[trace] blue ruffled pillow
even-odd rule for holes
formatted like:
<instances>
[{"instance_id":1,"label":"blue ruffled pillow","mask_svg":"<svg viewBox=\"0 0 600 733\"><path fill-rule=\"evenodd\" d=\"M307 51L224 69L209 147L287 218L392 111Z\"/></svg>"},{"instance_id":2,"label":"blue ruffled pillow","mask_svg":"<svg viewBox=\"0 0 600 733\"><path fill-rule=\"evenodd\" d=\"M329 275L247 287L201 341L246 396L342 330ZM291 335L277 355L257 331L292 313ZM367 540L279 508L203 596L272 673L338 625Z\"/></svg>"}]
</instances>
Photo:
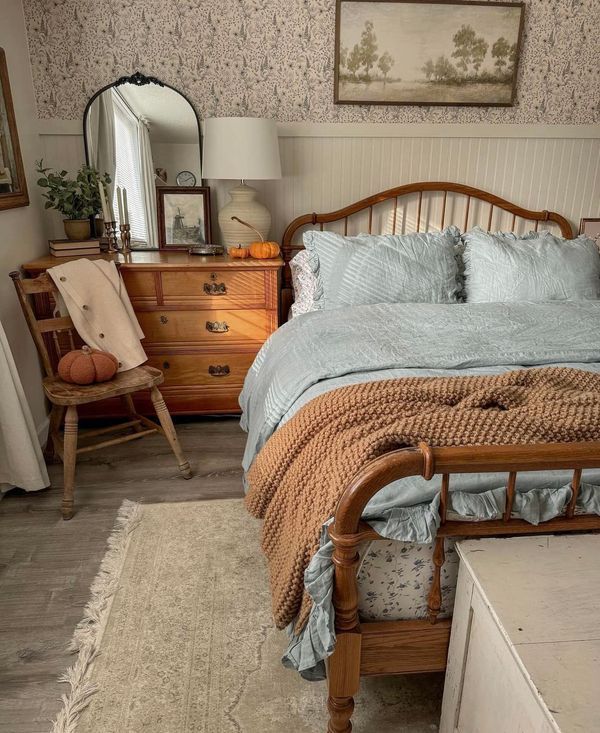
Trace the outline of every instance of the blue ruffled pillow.
<instances>
[{"instance_id":1,"label":"blue ruffled pillow","mask_svg":"<svg viewBox=\"0 0 600 733\"><path fill-rule=\"evenodd\" d=\"M453 225L439 232L416 233L401 235L362 235L347 237L331 232L307 231L302 239L309 254L309 262L316 278L315 306L319 309L333 309L347 306L380 303L406 302L457 303L460 287L455 249L460 240L460 231Z\"/></svg>"},{"instance_id":2,"label":"blue ruffled pillow","mask_svg":"<svg viewBox=\"0 0 600 733\"><path fill-rule=\"evenodd\" d=\"M593 241L583 236L570 240L560 238L546 231L524 235L505 233L492 234L479 228L475 228L464 234L465 288L467 302L509 302L526 301L541 302L552 301L595 300L600 299L600 252Z\"/></svg>"}]
</instances>

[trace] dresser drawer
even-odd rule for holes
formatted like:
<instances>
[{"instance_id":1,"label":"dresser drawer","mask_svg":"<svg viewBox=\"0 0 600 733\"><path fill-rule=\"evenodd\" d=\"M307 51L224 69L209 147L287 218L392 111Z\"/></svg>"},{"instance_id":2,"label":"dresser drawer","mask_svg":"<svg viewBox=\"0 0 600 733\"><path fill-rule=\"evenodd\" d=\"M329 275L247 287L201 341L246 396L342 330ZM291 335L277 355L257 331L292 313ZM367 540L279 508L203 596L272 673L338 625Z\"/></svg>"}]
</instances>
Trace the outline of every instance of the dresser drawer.
<instances>
[{"instance_id":1,"label":"dresser drawer","mask_svg":"<svg viewBox=\"0 0 600 733\"><path fill-rule=\"evenodd\" d=\"M181 385L198 385L219 388L230 385L241 388L248 370L252 364L256 353L218 353L214 354L184 354L150 355L148 365L163 370L166 386Z\"/></svg>"},{"instance_id":2,"label":"dresser drawer","mask_svg":"<svg viewBox=\"0 0 600 733\"><path fill-rule=\"evenodd\" d=\"M149 301L153 303L157 303L156 284L155 273L136 270L121 269L121 274L128 293L132 300L140 300Z\"/></svg>"},{"instance_id":3,"label":"dresser drawer","mask_svg":"<svg viewBox=\"0 0 600 733\"><path fill-rule=\"evenodd\" d=\"M208 271L165 271L161 274L163 300L165 304L205 303L205 307L221 308L233 302L257 306L266 305L266 293L264 272L215 270Z\"/></svg>"},{"instance_id":4,"label":"dresser drawer","mask_svg":"<svg viewBox=\"0 0 600 733\"><path fill-rule=\"evenodd\" d=\"M266 310L186 310L175 311L164 310L165 311L138 312L137 316L146 338L145 343L176 345L189 344L204 346L221 346L232 343L264 342L277 325L273 323L274 315Z\"/></svg>"}]
</instances>

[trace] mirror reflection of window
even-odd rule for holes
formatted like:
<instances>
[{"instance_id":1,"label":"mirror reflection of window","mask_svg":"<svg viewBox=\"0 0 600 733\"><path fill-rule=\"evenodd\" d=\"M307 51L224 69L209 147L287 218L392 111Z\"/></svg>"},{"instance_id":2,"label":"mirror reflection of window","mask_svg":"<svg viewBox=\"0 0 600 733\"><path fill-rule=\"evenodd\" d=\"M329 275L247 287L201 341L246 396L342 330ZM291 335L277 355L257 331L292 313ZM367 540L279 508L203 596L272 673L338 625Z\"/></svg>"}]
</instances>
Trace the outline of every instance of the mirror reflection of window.
<instances>
[{"instance_id":1,"label":"mirror reflection of window","mask_svg":"<svg viewBox=\"0 0 600 733\"><path fill-rule=\"evenodd\" d=\"M147 157L146 149L149 145L147 124L143 118L137 118L117 90L113 89L115 156L116 163L112 189L113 207L118 224L125 223L120 221L117 199L117 187L127 189L128 205L128 213L132 246L148 247L152 241L158 241L154 231L156 227L156 199L154 193L154 172L152 167L144 169L144 162ZM150 164L152 159L150 153Z\"/></svg>"},{"instance_id":2,"label":"mirror reflection of window","mask_svg":"<svg viewBox=\"0 0 600 733\"><path fill-rule=\"evenodd\" d=\"M113 181L109 195L115 217L118 223L117 187L127 190L127 206L132 248L158 248L157 205L156 186L177 185L177 178L181 171L190 171L201 186L200 137L197 117L189 102L175 90L154 83L144 84L124 83L106 90L97 96L88 107L84 126L89 163L102 172L107 172Z\"/></svg>"}]
</instances>

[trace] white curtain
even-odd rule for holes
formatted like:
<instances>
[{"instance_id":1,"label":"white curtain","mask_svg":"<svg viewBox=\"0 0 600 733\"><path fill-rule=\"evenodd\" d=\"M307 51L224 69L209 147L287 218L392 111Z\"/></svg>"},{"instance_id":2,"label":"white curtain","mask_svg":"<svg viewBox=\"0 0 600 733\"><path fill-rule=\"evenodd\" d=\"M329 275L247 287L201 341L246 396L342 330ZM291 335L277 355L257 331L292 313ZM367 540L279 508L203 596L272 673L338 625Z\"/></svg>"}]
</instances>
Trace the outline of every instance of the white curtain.
<instances>
[{"instance_id":1,"label":"white curtain","mask_svg":"<svg viewBox=\"0 0 600 733\"><path fill-rule=\"evenodd\" d=\"M29 491L37 490L47 487L50 483L33 420L4 330L0 322L0 494L16 486Z\"/></svg>"},{"instance_id":2,"label":"white curtain","mask_svg":"<svg viewBox=\"0 0 600 733\"><path fill-rule=\"evenodd\" d=\"M148 122L143 116L138 119L137 133L138 151L140 166L140 171L142 199L144 208L148 231L148 244L153 247L158 247L158 235L157 212L155 181L155 174L149 132Z\"/></svg>"},{"instance_id":3,"label":"white curtain","mask_svg":"<svg viewBox=\"0 0 600 733\"><path fill-rule=\"evenodd\" d=\"M102 174L108 173L114 185L116 166L115 127L113 97L114 90L113 87L98 96L89 109L87 121L88 131L87 136L90 164Z\"/></svg>"}]
</instances>

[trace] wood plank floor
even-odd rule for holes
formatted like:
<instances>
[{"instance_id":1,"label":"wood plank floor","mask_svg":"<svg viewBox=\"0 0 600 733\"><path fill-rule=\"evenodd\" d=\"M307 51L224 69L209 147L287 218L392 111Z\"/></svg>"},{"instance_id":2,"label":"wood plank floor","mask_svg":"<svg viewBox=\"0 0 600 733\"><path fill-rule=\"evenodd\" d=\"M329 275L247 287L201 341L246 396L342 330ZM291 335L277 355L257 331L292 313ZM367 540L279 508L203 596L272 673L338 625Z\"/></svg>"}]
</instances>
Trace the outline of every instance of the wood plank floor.
<instances>
[{"instance_id":1,"label":"wood plank floor","mask_svg":"<svg viewBox=\"0 0 600 733\"><path fill-rule=\"evenodd\" d=\"M59 698L68 688L56 680L74 658L65 650L89 596L89 588L106 549L106 540L112 528L119 507L124 498L146 502L179 501L233 497L242 495L241 460L245 437L236 418L217 418L177 424L177 428L183 448L195 474L188 482L179 476L174 458L164 440L157 436L83 456L78 463L75 518L63 523L59 513L63 466L50 466L53 489L35 493L11 492L0 502L0 730L4 733L47 733L60 705Z\"/></svg>"}]
</instances>

